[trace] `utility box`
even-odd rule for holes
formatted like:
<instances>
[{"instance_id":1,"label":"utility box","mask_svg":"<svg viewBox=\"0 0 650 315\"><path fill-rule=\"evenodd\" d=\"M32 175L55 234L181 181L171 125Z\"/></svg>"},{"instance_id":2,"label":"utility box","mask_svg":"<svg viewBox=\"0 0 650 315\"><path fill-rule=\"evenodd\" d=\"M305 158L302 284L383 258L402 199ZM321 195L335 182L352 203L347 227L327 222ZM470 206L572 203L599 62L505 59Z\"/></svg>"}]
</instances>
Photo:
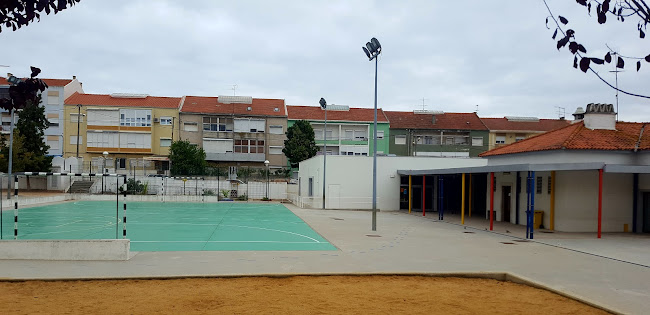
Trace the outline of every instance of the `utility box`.
<instances>
[{"instance_id":1,"label":"utility box","mask_svg":"<svg viewBox=\"0 0 650 315\"><path fill-rule=\"evenodd\" d=\"M534 229L538 229L543 228L543 217L544 211L542 210L535 210L534 213L534 225L533 223Z\"/></svg>"}]
</instances>

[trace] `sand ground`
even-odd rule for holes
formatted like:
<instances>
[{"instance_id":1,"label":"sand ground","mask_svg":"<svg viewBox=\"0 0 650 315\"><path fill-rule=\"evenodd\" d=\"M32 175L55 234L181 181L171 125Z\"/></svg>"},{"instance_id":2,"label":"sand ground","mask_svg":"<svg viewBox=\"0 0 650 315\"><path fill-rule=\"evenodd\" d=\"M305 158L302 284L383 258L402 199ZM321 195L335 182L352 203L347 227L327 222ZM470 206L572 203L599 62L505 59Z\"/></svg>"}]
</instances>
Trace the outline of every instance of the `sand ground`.
<instances>
[{"instance_id":1,"label":"sand ground","mask_svg":"<svg viewBox=\"0 0 650 315\"><path fill-rule=\"evenodd\" d=\"M457 314L606 314L606 312L550 292L518 284L488 279L444 278L421 276L297 276L280 278L258 277L173 279L167 280L112 280L0 282L0 304L4 313L18 314L46 313L51 314L142 314L165 313L200 314L209 313L220 314Z\"/></svg>"}]
</instances>

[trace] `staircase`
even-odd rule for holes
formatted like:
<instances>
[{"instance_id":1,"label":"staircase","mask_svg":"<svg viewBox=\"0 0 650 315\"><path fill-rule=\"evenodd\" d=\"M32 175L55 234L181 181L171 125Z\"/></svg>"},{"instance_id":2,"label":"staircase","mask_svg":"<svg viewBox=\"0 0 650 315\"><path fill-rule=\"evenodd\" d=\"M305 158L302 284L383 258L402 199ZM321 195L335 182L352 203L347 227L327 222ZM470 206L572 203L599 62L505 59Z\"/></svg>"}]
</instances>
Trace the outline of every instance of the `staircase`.
<instances>
[{"instance_id":1,"label":"staircase","mask_svg":"<svg viewBox=\"0 0 650 315\"><path fill-rule=\"evenodd\" d=\"M68 190L68 193L89 193L90 189L94 183L94 181L89 181L77 180L79 181L74 181L73 183Z\"/></svg>"}]
</instances>

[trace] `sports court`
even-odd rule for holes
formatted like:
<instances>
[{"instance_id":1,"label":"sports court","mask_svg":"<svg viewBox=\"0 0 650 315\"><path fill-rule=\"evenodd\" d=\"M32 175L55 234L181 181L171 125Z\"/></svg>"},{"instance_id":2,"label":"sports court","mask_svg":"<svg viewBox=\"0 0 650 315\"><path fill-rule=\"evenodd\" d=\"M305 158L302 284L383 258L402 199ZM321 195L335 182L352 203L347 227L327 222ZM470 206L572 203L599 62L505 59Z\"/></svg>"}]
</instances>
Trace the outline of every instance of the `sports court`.
<instances>
[{"instance_id":1,"label":"sports court","mask_svg":"<svg viewBox=\"0 0 650 315\"><path fill-rule=\"evenodd\" d=\"M127 238L131 240L131 251L328 251L337 249L312 229L302 220L281 204L244 203L224 202L217 203L127 202L126 222ZM112 201L76 201L43 206L19 209L18 214L18 239L109 239L122 238L124 226L123 221L124 211L122 202ZM13 239L14 228L14 211L3 211L2 239Z\"/></svg>"}]
</instances>

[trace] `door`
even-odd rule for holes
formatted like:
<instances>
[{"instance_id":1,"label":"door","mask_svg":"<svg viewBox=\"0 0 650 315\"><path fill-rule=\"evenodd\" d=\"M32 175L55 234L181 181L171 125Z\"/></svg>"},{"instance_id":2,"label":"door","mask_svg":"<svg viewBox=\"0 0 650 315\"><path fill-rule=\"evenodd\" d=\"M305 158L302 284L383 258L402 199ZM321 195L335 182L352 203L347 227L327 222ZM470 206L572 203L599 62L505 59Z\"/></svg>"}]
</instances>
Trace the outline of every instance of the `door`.
<instances>
[{"instance_id":1,"label":"door","mask_svg":"<svg viewBox=\"0 0 650 315\"><path fill-rule=\"evenodd\" d=\"M502 199L501 197L502 203L501 207L502 211L502 221L505 222L510 222L511 202L511 186L502 186Z\"/></svg>"},{"instance_id":2,"label":"door","mask_svg":"<svg viewBox=\"0 0 650 315\"><path fill-rule=\"evenodd\" d=\"M642 216L643 220L642 229L643 233L650 233L650 192L644 192L643 195L643 207Z\"/></svg>"}]
</instances>

